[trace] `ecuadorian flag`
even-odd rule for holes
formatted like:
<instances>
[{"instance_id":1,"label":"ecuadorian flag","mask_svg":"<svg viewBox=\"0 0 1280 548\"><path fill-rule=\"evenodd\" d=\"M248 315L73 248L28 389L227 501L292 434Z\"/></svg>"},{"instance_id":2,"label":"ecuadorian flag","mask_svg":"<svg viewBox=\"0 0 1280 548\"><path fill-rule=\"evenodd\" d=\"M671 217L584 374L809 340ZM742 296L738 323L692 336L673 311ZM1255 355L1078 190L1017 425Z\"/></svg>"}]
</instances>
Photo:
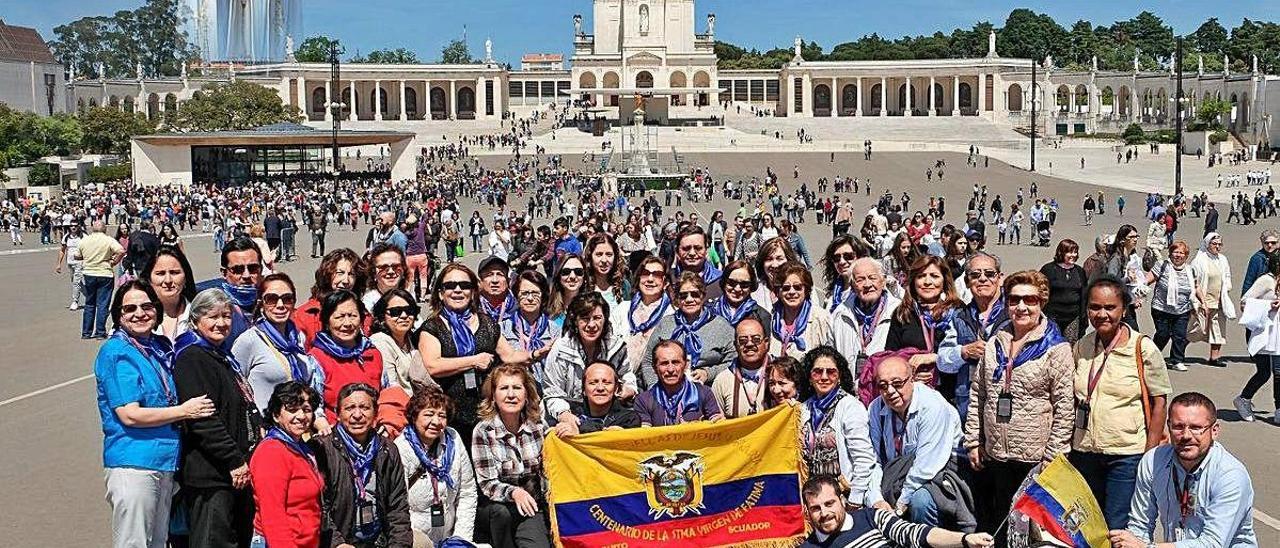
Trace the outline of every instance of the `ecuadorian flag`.
<instances>
[{"instance_id":1,"label":"ecuadorian flag","mask_svg":"<svg viewBox=\"0 0 1280 548\"><path fill-rule=\"evenodd\" d=\"M1055 538L1076 548L1110 548L1107 525L1099 505L1083 477L1067 460L1065 456L1059 454L1027 486L1012 508L1023 514Z\"/></svg>"},{"instance_id":2,"label":"ecuadorian flag","mask_svg":"<svg viewBox=\"0 0 1280 548\"><path fill-rule=\"evenodd\" d=\"M549 436L544 446L545 469L548 478L552 525L557 547L620 548L690 546L792 547L806 534L800 493L802 467L799 406L783 405L756 415L715 423L703 422L673 426L611 431L564 438Z\"/></svg>"}]
</instances>

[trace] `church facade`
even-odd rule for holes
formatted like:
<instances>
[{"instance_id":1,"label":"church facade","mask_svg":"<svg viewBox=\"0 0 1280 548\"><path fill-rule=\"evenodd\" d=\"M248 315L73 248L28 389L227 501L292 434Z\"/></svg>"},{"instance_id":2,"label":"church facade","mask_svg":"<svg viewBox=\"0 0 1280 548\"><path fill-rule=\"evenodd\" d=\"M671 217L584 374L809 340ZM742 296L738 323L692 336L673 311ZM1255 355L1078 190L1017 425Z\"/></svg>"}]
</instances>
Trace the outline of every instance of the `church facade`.
<instances>
[{"instance_id":1,"label":"church facade","mask_svg":"<svg viewBox=\"0 0 1280 548\"><path fill-rule=\"evenodd\" d=\"M714 50L716 15L697 16L694 0L593 0L593 15L588 26L580 15L573 16L573 52L568 69L513 71L495 62L488 41L483 60L467 65L419 64L343 64L340 81L332 81L329 65L290 62L242 67L223 78L101 78L75 80L70 86L68 109L107 105L160 118L211 83L237 77L277 90L284 102L299 109L307 123L329 123L334 113L349 122L403 123L397 129L429 128L430 122L440 120L498 120L507 112L547 103L580 100L615 119L627 120L633 97L646 97L646 109L662 111L661 123L681 123L682 118L699 121L711 115L703 107L721 103L749 104L786 117L901 117L972 116L1015 127L1030 127L1033 101L1040 130L1046 134L1117 133L1133 122L1150 129L1172 128L1177 74L1161 71L1109 70L1064 71L1053 67L1050 59L1039 65L1032 89L1033 60L998 57L994 33L989 39L987 55L977 58L877 61L811 61L803 58L797 36L793 59L779 70L719 70ZM1242 73L1183 73L1184 112L1189 119L1206 97L1228 100L1233 107L1222 122L1245 142L1280 142L1280 131L1272 124L1271 114L1280 113L1280 77L1254 70Z\"/></svg>"}]
</instances>

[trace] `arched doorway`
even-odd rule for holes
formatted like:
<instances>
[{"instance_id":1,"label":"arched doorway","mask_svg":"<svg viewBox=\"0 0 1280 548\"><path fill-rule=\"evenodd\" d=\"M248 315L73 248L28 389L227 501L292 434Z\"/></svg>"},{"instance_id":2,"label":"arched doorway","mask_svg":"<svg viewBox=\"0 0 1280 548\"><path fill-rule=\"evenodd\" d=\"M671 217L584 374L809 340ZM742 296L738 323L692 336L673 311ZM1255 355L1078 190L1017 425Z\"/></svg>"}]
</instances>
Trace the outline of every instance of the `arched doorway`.
<instances>
[{"instance_id":1,"label":"arched doorway","mask_svg":"<svg viewBox=\"0 0 1280 548\"><path fill-rule=\"evenodd\" d=\"M959 83L959 107L962 109L973 109L973 99L972 86L966 82Z\"/></svg>"},{"instance_id":2,"label":"arched doorway","mask_svg":"<svg viewBox=\"0 0 1280 548\"><path fill-rule=\"evenodd\" d=\"M932 108L935 112L942 111L944 106L944 99L945 97L943 85L935 82L932 88L933 103Z\"/></svg>"},{"instance_id":3,"label":"arched doorway","mask_svg":"<svg viewBox=\"0 0 1280 548\"><path fill-rule=\"evenodd\" d=\"M155 93L150 93L147 99L147 105L146 107L148 119L154 121L158 119L160 114L159 110L160 102L159 95Z\"/></svg>"},{"instance_id":4,"label":"arched doorway","mask_svg":"<svg viewBox=\"0 0 1280 548\"><path fill-rule=\"evenodd\" d=\"M133 96L125 96L123 99L123 108L124 112L132 114L135 110L134 100Z\"/></svg>"},{"instance_id":5,"label":"arched doorway","mask_svg":"<svg viewBox=\"0 0 1280 548\"><path fill-rule=\"evenodd\" d=\"M79 98L77 101L77 112L82 115L86 109L86 104L84 98Z\"/></svg>"},{"instance_id":6,"label":"arched doorway","mask_svg":"<svg viewBox=\"0 0 1280 548\"><path fill-rule=\"evenodd\" d=\"M1109 86L1103 88L1100 94L1100 101L1099 112L1105 115L1114 115L1118 114L1115 102L1115 94L1113 89Z\"/></svg>"},{"instance_id":7,"label":"arched doorway","mask_svg":"<svg viewBox=\"0 0 1280 548\"><path fill-rule=\"evenodd\" d=\"M687 79L684 73L680 71L675 71L670 75L669 82L669 86L675 89L679 89L687 87ZM685 96L680 94L671 95L671 105L676 106L683 105L686 101Z\"/></svg>"},{"instance_id":8,"label":"arched doorway","mask_svg":"<svg viewBox=\"0 0 1280 548\"><path fill-rule=\"evenodd\" d=\"M310 97L310 115L313 120L318 120L323 119L325 111L327 107L326 102L326 91L324 87L317 87L312 90Z\"/></svg>"},{"instance_id":9,"label":"arched doorway","mask_svg":"<svg viewBox=\"0 0 1280 548\"><path fill-rule=\"evenodd\" d=\"M654 78L651 72L645 71L641 71L636 76L636 87L646 89L654 87Z\"/></svg>"},{"instance_id":10,"label":"arched doorway","mask_svg":"<svg viewBox=\"0 0 1280 548\"><path fill-rule=\"evenodd\" d=\"M872 111L877 115L884 111L885 106L883 105L882 96L883 89L882 84L874 84L870 91L870 99Z\"/></svg>"},{"instance_id":11,"label":"arched doorway","mask_svg":"<svg viewBox=\"0 0 1280 548\"><path fill-rule=\"evenodd\" d=\"M825 117L831 116L832 103L831 90L829 86L825 84L819 84L814 87L814 99L813 112L814 116Z\"/></svg>"},{"instance_id":12,"label":"arched doorway","mask_svg":"<svg viewBox=\"0 0 1280 548\"><path fill-rule=\"evenodd\" d=\"M1116 112L1118 116L1125 118L1131 117L1133 107L1130 89L1126 86L1122 86L1119 90L1118 94L1115 99Z\"/></svg>"},{"instance_id":13,"label":"arched doorway","mask_svg":"<svg viewBox=\"0 0 1280 548\"><path fill-rule=\"evenodd\" d=\"M432 120L444 120L448 118L447 99L447 94L443 88L439 87L432 87L429 92L430 106L430 112Z\"/></svg>"},{"instance_id":14,"label":"arched doorway","mask_svg":"<svg viewBox=\"0 0 1280 548\"><path fill-rule=\"evenodd\" d=\"M470 120L475 118L476 100L475 90L470 87L464 87L457 90L458 118Z\"/></svg>"},{"instance_id":15,"label":"arched doorway","mask_svg":"<svg viewBox=\"0 0 1280 548\"><path fill-rule=\"evenodd\" d=\"M579 79L579 89L595 89L597 86L597 81L594 73L588 72L584 72ZM587 93L583 93L580 98L580 100L593 104L596 102L594 96Z\"/></svg>"},{"instance_id":16,"label":"arched doorway","mask_svg":"<svg viewBox=\"0 0 1280 548\"><path fill-rule=\"evenodd\" d=\"M693 81L693 87L702 89L706 89L711 87L710 75L704 71L699 71L694 74ZM708 106L710 103L710 99L708 93L699 93L697 97L698 106Z\"/></svg>"},{"instance_id":17,"label":"arched doorway","mask_svg":"<svg viewBox=\"0 0 1280 548\"><path fill-rule=\"evenodd\" d=\"M1055 105L1059 113L1066 113L1070 111L1071 91L1068 85L1063 84L1058 87L1055 96Z\"/></svg>"},{"instance_id":18,"label":"arched doorway","mask_svg":"<svg viewBox=\"0 0 1280 548\"><path fill-rule=\"evenodd\" d=\"M1090 103L1090 99L1087 87L1081 83L1075 90L1075 97L1076 113L1086 113L1089 111Z\"/></svg>"},{"instance_id":19,"label":"arched doorway","mask_svg":"<svg viewBox=\"0 0 1280 548\"><path fill-rule=\"evenodd\" d=\"M408 119L418 119L419 115L417 92L415 88L406 86L405 91L405 105L403 105L404 110Z\"/></svg>"},{"instance_id":20,"label":"arched doorway","mask_svg":"<svg viewBox=\"0 0 1280 548\"><path fill-rule=\"evenodd\" d=\"M1023 90L1021 86L1015 83L1008 88L1007 97L1007 109L1011 112L1021 112L1023 109Z\"/></svg>"},{"instance_id":21,"label":"arched doorway","mask_svg":"<svg viewBox=\"0 0 1280 548\"><path fill-rule=\"evenodd\" d=\"M357 106L359 102L359 94L357 89L354 93L349 85L341 91L340 99L334 100L342 105L341 110L341 118L345 119L349 119L353 108ZM353 92L355 95L353 100Z\"/></svg>"},{"instance_id":22,"label":"arched doorway","mask_svg":"<svg viewBox=\"0 0 1280 548\"><path fill-rule=\"evenodd\" d=\"M843 116L854 114L857 108L858 88L856 84L846 84L841 91L841 97L839 114Z\"/></svg>"},{"instance_id":23,"label":"arched doorway","mask_svg":"<svg viewBox=\"0 0 1280 548\"><path fill-rule=\"evenodd\" d=\"M901 114L905 114L919 106L914 85L908 83L904 83L899 87L898 94L898 106Z\"/></svg>"}]
</instances>

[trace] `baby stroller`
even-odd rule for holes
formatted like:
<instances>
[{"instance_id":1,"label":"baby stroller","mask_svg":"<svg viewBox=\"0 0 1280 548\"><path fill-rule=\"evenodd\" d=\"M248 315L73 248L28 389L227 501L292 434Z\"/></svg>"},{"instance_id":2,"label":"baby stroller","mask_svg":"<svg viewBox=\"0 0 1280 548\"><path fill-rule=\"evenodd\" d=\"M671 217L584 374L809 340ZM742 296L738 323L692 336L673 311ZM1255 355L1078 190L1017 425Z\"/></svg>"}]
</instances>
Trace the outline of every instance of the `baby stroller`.
<instances>
[{"instance_id":1,"label":"baby stroller","mask_svg":"<svg viewBox=\"0 0 1280 548\"><path fill-rule=\"evenodd\" d=\"M1037 238L1036 245L1047 247L1049 246L1052 234L1050 223L1046 220L1043 220L1038 222L1036 226Z\"/></svg>"}]
</instances>

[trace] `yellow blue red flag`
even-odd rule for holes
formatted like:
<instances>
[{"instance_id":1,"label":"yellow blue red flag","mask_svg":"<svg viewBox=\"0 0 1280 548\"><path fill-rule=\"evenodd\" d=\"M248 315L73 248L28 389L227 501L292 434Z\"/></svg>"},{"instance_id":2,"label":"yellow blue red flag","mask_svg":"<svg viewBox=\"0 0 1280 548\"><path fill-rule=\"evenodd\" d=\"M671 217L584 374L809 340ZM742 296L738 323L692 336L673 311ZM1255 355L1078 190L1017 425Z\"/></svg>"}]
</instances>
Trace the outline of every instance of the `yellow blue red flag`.
<instances>
[{"instance_id":1,"label":"yellow blue red flag","mask_svg":"<svg viewBox=\"0 0 1280 548\"><path fill-rule=\"evenodd\" d=\"M544 446L545 469L548 477L552 526L557 546L568 548L586 547L731 546L759 547L794 546L806 533L800 494L802 467L798 406L783 405L756 415L716 423L702 422L674 426L611 431L564 438L550 436Z\"/></svg>"},{"instance_id":2,"label":"yellow blue red flag","mask_svg":"<svg viewBox=\"0 0 1280 548\"><path fill-rule=\"evenodd\" d=\"M1053 537L1076 548L1110 548L1107 525L1100 507L1085 480L1063 455L1059 454L1030 482L1013 506L1014 510L1022 513Z\"/></svg>"}]
</instances>

